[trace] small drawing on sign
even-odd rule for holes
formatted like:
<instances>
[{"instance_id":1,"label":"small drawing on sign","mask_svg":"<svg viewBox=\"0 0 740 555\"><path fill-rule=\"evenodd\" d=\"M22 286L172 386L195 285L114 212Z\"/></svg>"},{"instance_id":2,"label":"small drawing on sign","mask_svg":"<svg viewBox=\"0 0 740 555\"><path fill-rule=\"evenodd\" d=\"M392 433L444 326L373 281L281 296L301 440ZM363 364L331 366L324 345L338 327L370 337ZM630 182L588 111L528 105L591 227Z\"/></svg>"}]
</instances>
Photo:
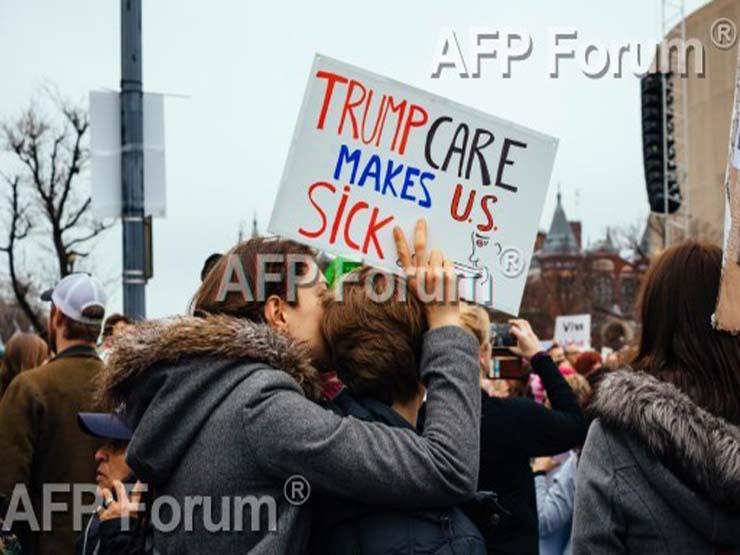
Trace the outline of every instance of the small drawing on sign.
<instances>
[{"instance_id":1,"label":"small drawing on sign","mask_svg":"<svg viewBox=\"0 0 740 555\"><path fill-rule=\"evenodd\" d=\"M455 269L461 279L472 279L482 285L486 283L491 279L489 267L481 265L481 255L479 251L488 246L491 238L473 231L471 237L472 250L468 260L471 264L466 264L458 262L454 263ZM501 246L498 242L494 244L500 251Z\"/></svg>"}]
</instances>

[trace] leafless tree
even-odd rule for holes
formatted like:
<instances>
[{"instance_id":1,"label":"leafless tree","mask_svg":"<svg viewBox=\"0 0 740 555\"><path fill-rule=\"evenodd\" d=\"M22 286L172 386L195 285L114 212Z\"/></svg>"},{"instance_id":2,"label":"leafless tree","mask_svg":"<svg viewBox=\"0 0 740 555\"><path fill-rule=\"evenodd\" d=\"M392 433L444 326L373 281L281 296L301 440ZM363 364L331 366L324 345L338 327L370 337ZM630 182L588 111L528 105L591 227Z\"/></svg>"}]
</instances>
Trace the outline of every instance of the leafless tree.
<instances>
[{"instance_id":1,"label":"leafless tree","mask_svg":"<svg viewBox=\"0 0 740 555\"><path fill-rule=\"evenodd\" d=\"M91 199L89 191L83 190L81 177L90 158L86 142L89 126L89 118L85 109L62 100L48 90L46 96L55 113L50 117L34 102L14 120L4 122L0 128L0 141L12 168L4 171L5 180L10 192L9 214L6 214L6 240L1 249L7 256L11 285L17 302L37 329L43 330L38 313L28 301L28 293L40 276L24 277L18 265L17 247L20 241L28 241L38 248L50 244L55 262L54 278L58 279L72 272L76 261L89 255L92 242L107 226L93 220L91 213Z\"/></svg>"},{"instance_id":2,"label":"leafless tree","mask_svg":"<svg viewBox=\"0 0 740 555\"><path fill-rule=\"evenodd\" d=\"M20 200L20 177L10 178L3 176L10 189L8 214L9 222L6 242L0 246L0 251L6 253L11 285L17 303L37 330L42 331L44 329L37 311L32 307L28 299L28 294L31 287L30 283L21 277L16 266L16 250L18 243L27 237L31 229L31 222L29 216L29 205Z\"/></svg>"}]
</instances>

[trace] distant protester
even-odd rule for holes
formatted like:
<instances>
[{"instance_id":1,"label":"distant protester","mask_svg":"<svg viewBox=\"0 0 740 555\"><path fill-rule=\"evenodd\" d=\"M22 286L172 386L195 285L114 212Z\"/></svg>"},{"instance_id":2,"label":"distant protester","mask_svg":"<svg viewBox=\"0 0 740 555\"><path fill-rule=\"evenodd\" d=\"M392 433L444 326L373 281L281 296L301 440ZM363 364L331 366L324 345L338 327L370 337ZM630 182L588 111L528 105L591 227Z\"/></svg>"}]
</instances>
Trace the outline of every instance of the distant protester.
<instances>
[{"instance_id":1,"label":"distant protester","mask_svg":"<svg viewBox=\"0 0 740 555\"><path fill-rule=\"evenodd\" d=\"M427 327L424 307L415 296L404 298L405 284L401 278L365 266L344 276L337 286L341 293L341 301L328 304L322 326L328 349L330 366L336 369L349 394L337 397L330 407L340 414L416 433L418 414L426 392L421 378L422 348ZM320 496L315 501L315 514L310 551L315 554L352 555L360 553L393 554L397 553L486 554L485 544L477 528L461 509L453 506L403 511L390 507L367 505L346 497ZM382 303L372 300L368 292L374 292L378 299L391 289L396 293Z\"/></svg>"},{"instance_id":2,"label":"distant protester","mask_svg":"<svg viewBox=\"0 0 740 555\"><path fill-rule=\"evenodd\" d=\"M497 493L500 506L507 512L500 514L497 525L482 531L486 540L489 553L518 555L537 554L539 541L537 509L534 482L530 461L533 457L550 456L562 453L582 444L587 433L587 421L572 390L562 376L551 357L543 349L527 320L511 320L511 332L518 342L510 351L530 362L534 373L540 376L551 404L552 410L525 397L499 398L484 386L491 361L485 354L491 350L484 343L480 344L480 366L482 389L481 445L478 490ZM488 341L489 316L483 308L466 305L463 320L469 330L479 340Z\"/></svg>"},{"instance_id":3,"label":"distant protester","mask_svg":"<svg viewBox=\"0 0 740 555\"><path fill-rule=\"evenodd\" d=\"M84 273L75 273L64 278L51 290L44 292L41 299L52 302L48 324L50 345L56 356L43 366L22 372L14 379L0 401L0 450L2 465L0 476L0 494L12 501L13 494L19 495L21 486L27 487L34 513L40 518L44 513L45 488L64 486L67 490L54 492L54 501L73 506L74 500L72 489L79 484L89 484L95 475L95 454L99 441L79 430L76 417L79 412L87 412L93 409L95 384L103 365L96 351L96 342L100 333L105 312L106 296L97 280ZM33 532L16 522L13 527L22 541L24 553L73 553L77 536L74 526L73 511L51 513L51 532ZM9 525L7 515L0 515L5 521Z\"/></svg>"},{"instance_id":4,"label":"distant protester","mask_svg":"<svg viewBox=\"0 0 740 555\"><path fill-rule=\"evenodd\" d=\"M17 332L10 339L5 347L5 354L4 363L0 369L0 399L14 378L23 371L38 367L44 363L49 357L49 349L47 344L42 338L37 335L29 333Z\"/></svg>"},{"instance_id":5,"label":"distant protester","mask_svg":"<svg viewBox=\"0 0 740 555\"><path fill-rule=\"evenodd\" d=\"M107 317L103 325L102 342L99 348L100 354L104 361L108 352L112 346L115 337L121 334L132 324L132 320L123 314L115 313Z\"/></svg>"},{"instance_id":6,"label":"distant protester","mask_svg":"<svg viewBox=\"0 0 740 555\"><path fill-rule=\"evenodd\" d=\"M131 431L122 419L115 413L79 413L78 423L82 431L95 438L102 440L102 444L95 453L95 461L98 465L95 478L98 486L98 494L102 503L89 519L76 544L76 555L109 555L115 553L123 553L129 545L133 522L129 521L128 526L124 526L120 504L130 501L123 484L133 484L135 479L125 460L125 451L131 436Z\"/></svg>"},{"instance_id":7,"label":"distant protester","mask_svg":"<svg viewBox=\"0 0 740 555\"><path fill-rule=\"evenodd\" d=\"M575 366L576 371L587 380L592 389L596 389L599 383L607 373L608 369L603 365L601 356L598 352L592 351L586 351L579 356Z\"/></svg>"},{"instance_id":8,"label":"distant protester","mask_svg":"<svg viewBox=\"0 0 740 555\"><path fill-rule=\"evenodd\" d=\"M540 555L571 555L571 535L575 495L575 485L578 456L578 448L554 457L542 457L535 459L533 466L537 501ZM586 379L577 373L564 378L574 392L582 409L586 407L590 399L592 391Z\"/></svg>"},{"instance_id":9,"label":"distant protester","mask_svg":"<svg viewBox=\"0 0 740 555\"><path fill-rule=\"evenodd\" d=\"M590 555L596 553L740 553L740 337L712 329L712 316L717 301L722 265L722 249L712 245L690 241L669 248L653 261L644 278L639 297L641 337L633 367L608 374L600 384L591 407L597 418L592 425L578 466L573 534L573 554Z\"/></svg>"},{"instance_id":10,"label":"distant protester","mask_svg":"<svg viewBox=\"0 0 740 555\"><path fill-rule=\"evenodd\" d=\"M579 357L583 353L582 349L575 344L570 343L566 346L564 354L567 361L570 367L575 369L576 363Z\"/></svg>"},{"instance_id":11,"label":"distant protester","mask_svg":"<svg viewBox=\"0 0 740 555\"><path fill-rule=\"evenodd\" d=\"M547 350L547 352L557 366L567 363L567 359L565 355L565 352L562 346L556 342L553 342L551 346Z\"/></svg>"}]
</instances>

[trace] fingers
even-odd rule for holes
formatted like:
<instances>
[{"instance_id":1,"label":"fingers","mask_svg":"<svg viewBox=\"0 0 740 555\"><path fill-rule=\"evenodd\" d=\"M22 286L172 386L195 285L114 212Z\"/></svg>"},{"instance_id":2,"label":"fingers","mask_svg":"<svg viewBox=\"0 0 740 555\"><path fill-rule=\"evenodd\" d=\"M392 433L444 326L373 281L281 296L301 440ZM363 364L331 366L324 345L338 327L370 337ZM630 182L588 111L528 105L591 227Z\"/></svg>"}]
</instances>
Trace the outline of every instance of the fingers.
<instances>
[{"instance_id":1,"label":"fingers","mask_svg":"<svg viewBox=\"0 0 740 555\"><path fill-rule=\"evenodd\" d=\"M110 489L106 488L101 488L99 485L96 489L97 493L101 500L101 505L98 506L96 510L97 514L100 516L108 512L108 507L114 502L112 493Z\"/></svg>"},{"instance_id":2,"label":"fingers","mask_svg":"<svg viewBox=\"0 0 740 555\"><path fill-rule=\"evenodd\" d=\"M146 489L146 488L142 482L137 480L133 487L131 492L131 496L130 500L132 504L137 505L139 504L143 493Z\"/></svg>"},{"instance_id":3,"label":"fingers","mask_svg":"<svg viewBox=\"0 0 740 555\"><path fill-rule=\"evenodd\" d=\"M113 496L111 490L107 488L99 488L99 489L103 502L108 504L113 500Z\"/></svg>"},{"instance_id":4,"label":"fingers","mask_svg":"<svg viewBox=\"0 0 740 555\"><path fill-rule=\"evenodd\" d=\"M437 250L433 250L430 255L428 267L426 268L425 275L425 291L432 295L436 295L439 286L445 286L442 282L443 276L443 267L444 260L441 252Z\"/></svg>"},{"instance_id":5,"label":"fingers","mask_svg":"<svg viewBox=\"0 0 740 555\"><path fill-rule=\"evenodd\" d=\"M426 252L427 242L427 225L425 219L419 219L416 224L414 234L415 265L422 268L426 266L428 261Z\"/></svg>"},{"instance_id":6,"label":"fingers","mask_svg":"<svg viewBox=\"0 0 740 555\"><path fill-rule=\"evenodd\" d=\"M128 502L128 497L125 488L123 484L120 480L114 480L113 485L116 492L116 497L120 503L125 504Z\"/></svg>"},{"instance_id":7,"label":"fingers","mask_svg":"<svg viewBox=\"0 0 740 555\"><path fill-rule=\"evenodd\" d=\"M524 332L532 332L531 326L527 320L521 319L510 319L509 322L512 326L514 326ZM511 331L513 332L514 327Z\"/></svg>"},{"instance_id":8,"label":"fingers","mask_svg":"<svg viewBox=\"0 0 740 555\"><path fill-rule=\"evenodd\" d=\"M454 267L454 263L450 260L445 259L443 263L444 278L445 282L444 289L445 300L452 303L455 303L459 301L458 276Z\"/></svg>"},{"instance_id":9,"label":"fingers","mask_svg":"<svg viewBox=\"0 0 740 555\"><path fill-rule=\"evenodd\" d=\"M523 330L518 326L512 322L511 323L510 332L517 340L521 340L525 335L525 331Z\"/></svg>"},{"instance_id":10,"label":"fingers","mask_svg":"<svg viewBox=\"0 0 740 555\"><path fill-rule=\"evenodd\" d=\"M411 266L411 257L407 241L402 229L397 225L393 230L393 235L396 246L397 255L402 268L408 272Z\"/></svg>"}]
</instances>

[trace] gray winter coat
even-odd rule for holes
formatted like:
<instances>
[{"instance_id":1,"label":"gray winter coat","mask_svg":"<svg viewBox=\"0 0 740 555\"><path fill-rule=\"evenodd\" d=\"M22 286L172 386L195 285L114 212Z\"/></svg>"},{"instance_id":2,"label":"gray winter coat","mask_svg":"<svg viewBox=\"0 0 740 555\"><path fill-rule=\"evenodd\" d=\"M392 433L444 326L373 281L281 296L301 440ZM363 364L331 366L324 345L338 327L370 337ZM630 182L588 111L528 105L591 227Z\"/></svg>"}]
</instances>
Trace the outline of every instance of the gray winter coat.
<instances>
[{"instance_id":1,"label":"gray winter coat","mask_svg":"<svg viewBox=\"0 0 740 555\"><path fill-rule=\"evenodd\" d=\"M642 373L621 371L607 376L599 387L593 408L599 418L592 425L578 465L573 535L573 554L649 553L658 555L740 553L740 428L712 415L698 406L674 386Z\"/></svg>"},{"instance_id":2,"label":"gray winter coat","mask_svg":"<svg viewBox=\"0 0 740 555\"><path fill-rule=\"evenodd\" d=\"M422 375L428 386L428 416L424 434L339 416L309 400L318 396L317 372L308 364L305 349L265 326L225 316L186 318L141 324L119 341L110 356L102 388L108 403L124 402L134 434L127 450L127 461L138 477L153 488L156 499L149 514L159 517L153 528L153 543L158 553L241 553L287 554L304 552L309 532L311 500L305 501L306 481L312 492L353 498L359 502L399 508L457 505L475 491L478 469L480 398L478 379L478 343L460 328L449 327L429 331L423 339Z\"/></svg>"}]
</instances>

